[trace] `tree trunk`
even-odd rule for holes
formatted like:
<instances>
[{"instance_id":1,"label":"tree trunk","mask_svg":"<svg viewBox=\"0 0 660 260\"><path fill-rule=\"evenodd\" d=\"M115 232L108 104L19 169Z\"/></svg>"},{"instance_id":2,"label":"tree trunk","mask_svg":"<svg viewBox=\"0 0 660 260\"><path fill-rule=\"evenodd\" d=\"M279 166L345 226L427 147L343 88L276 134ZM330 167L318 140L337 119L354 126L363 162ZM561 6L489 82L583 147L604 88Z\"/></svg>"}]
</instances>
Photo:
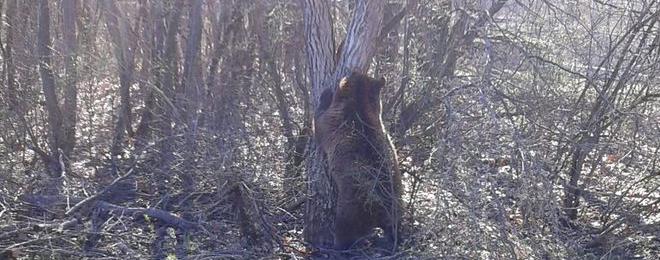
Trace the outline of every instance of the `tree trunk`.
<instances>
[{"instance_id":1,"label":"tree trunk","mask_svg":"<svg viewBox=\"0 0 660 260\"><path fill-rule=\"evenodd\" d=\"M149 83L149 76L153 71L153 59L154 52L153 47L155 46L154 41L156 29L148 24L152 21L153 12L149 12L147 2L143 0L140 3L140 10L139 12L142 17L143 27L144 27L142 35L143 38L151 48L150 51L143 50L140 75L140 88L144 94L144 106L142 111L140 114L140 120L135 131L135 150L141 150L146 145L151 138L151 125L153 118L153 113L155 101L154 92Z\"/></svg>"},{"instance_id":2,"label":"tree trunk","mask_svg":"<svg viewBox=\"0 0 660 260\"><path fill-rule=\"evenodd\" d=\"M239 20L233 20L234 14L233 2L228 1L222 1L219 3L212 3L221 5L223 8L211 7L213 9L219 9L219 14L211 19L213 26L211 27L213 36L212 49L212 53L207 76L206 83L207 97L204 101L204 112L201 113L201 117L199 121L199 126L202 127L211 126L213 129L213 114L217 105L215 101L217 97L217 91L218 87L217 76L220 65L220 62L226 48L227 39L233 24Z\"/></svg>"},{"instance_id":3,"label":"tree trunk","mask_svg":"<svg viewBox=\"0 0 660 260\"><path fill-rule=\"evenodd\" d=\"M167 26L166 31L162 20L163 8L163 3L153 2L154 32L154 67L155 87L159 90L155 95L155 100L157 105L156 120L156 129L159 133L157 147L160 152L160 164L156 172L156 187L160 196L164 196L168 193L166 180L170 179L170 175L171 167L174 161L173 146L173 130L172 121L174 106L173 102L174 98L174 76L177 68L176 63L177 37L181 18L181 14L184 4L184 0L177 0L172 7L170 14L167 18ZM166 233L166 226L158 226L153 244L154 255L158 259L165 258L165 252L164 245ZM165 32L164 39L161 32Z\"/></svg>"},{"instance_id":4,"label":"tree trunk","mask_svg":"<svg viewBox=\"0 0 660 260\"><path fill-rule=\"evenodd\" d=\"M51 194L56 194L61 190L62 180L61 181L63 166L61 163L60 149L63 141L62 122L62 114L60 110L56 90L55 79L51 67L51 58L52 54L51 50L50 33L50 18L49 1L45 0L39 0L38 7L37 50L39 58L39 70L42 83L42 89L44 93L48 124L48 143L50 151L50 156L42 156L48 172L49 178L49 182L46 188L46 193Z\"/></svg>"},{"instance_id":5,"label":"tree trunk","mask_svg":"<svg viewBox=\"0 0 660 260\"><path fill-rule=\"evenodd\" d=\"M61 4L62 12L62 27L64 47L65 71L64 95L63 124L63 132L64 138L62 141L65 164L68 167L71 155L76 143L77 105L77 60L77 32L76 28L77 10L77 0L62 0Z\"/></svg>"},{"instance_id":6,"label":"tree trunk","mask_svg":"<svg viewBox=\"0 0 660 260\"><path fill-rule=\"evenodd\" d=\"M5 42L6 42L3 54L5 80L8 91L9 106L14 109L17 116L22 117L22 111L19 107L18 97L16 85L16 71L13 56L14 37L16 22L17 0L9 0L7 4L6 20L7 29Z\"/></svg>"},{"instance_id":7,"label":"tree trunk","mask_svg":"<svg viewBox=\"0 0 660 260\"><path fill-rule=\"evenodd\" d=\"M380 32L382 20L384 1L372 0L362 0L358 1L353 13L353 17L347 29L347 35L337 61L335 62L334 39L328 3L324 1L305 0L303 9L305 27L306 49L308 60L309 75L312 85L310 98L315 111L318 106L318 100L324 88L336 88L341 77L347 76L352 71L366 73L375 51L376 44L375 40ZM308 148L310 152L307 163L308 199L306 205L304 237L310 244L320 247L327 247L332 245L332 236L334 224L334 210L336 199L330 177L327 173L324 159L312 137Z\"/></svg>"},{"instance_id":8,"label":"tree trunk","mask_svg":"<svg viewBox=\"0 0 660 260\"><path fill-rule=\"evenodd\" d=\"M121 153L122 145L127 133L131 127L131 119L130 114L131 110L130 97L130 88L132 84L134 71L134 57L130 42L129 27L128 20L117 6L115 1L107 0L103 0L103 4L105 16L106 26L111 37L118 69L120 87L119 91L120 95L120 101L119 110L117 114L117 119L111 152L113 163Z\"/></svg>"},{"instance_id":9,"label":"tree trunk","mask_svg":"<svg viewBox=\"0 0 660 260\"><path fill-rule=\"evenodd\" d=\"M197 130L197 111L199 108L201 86L200 61L201 36L203 27L202 22L202 0L195 0L191 7L189 19L189 32L188 41L186 45L185 58L183 70L183 81L182 85L185 93L184 106L184 111L187 122L187 127L185 137L187 149L187 153L184 164L184 168L188 171L182 175L183 186L184 192L192 192L194 188L193 180L190 173L195 171L191 169L194 165L195 142Z\"/></svg>"},{"instance_id":10,"label":"tree trunk","mask_svg":"<svg viewBox=\"0 0 660 260\"><path fill-rule=\"evenodd\" d=\"M165 35L164 42L158 43L155 50L158 54L156 58L154 75L156 78L156 87L160 90L156 95L158 123L157 129L160 137L158 147L161 153L160 175L161 181L168 178L171 164L175 158L172 152L172 145L173 129L172 124L174 92L174 77L176 69L176 60L175 60L177 45L176 37L178 33L181 14L181 10L183 6L183 0L177 0L168 19L168 27ZM159 191L163 194L167 193L165 183L159 183ZM158 19L160 15L154 13L154 18ZM157 26L163 26L157 20ZM162 13L162 10L156 13ZM155 5L160 5L156 2Z\"/></svg>"},{"instance_id":11,"label":"tree trunk","mask_svg":"<svg viewBox=\"0 0 660 260\"><path fill-rule=\"evenodd\" d=\"M199 59L201 46L202 22L202 0L194 0L190 8L189 19L189 32L188 41L186 45L185 57L183 71L183 78L182 87L185 94L185 98L183 102L184 109L184 113L187 123L184 136L186 147L186 152L184 155L183 170L180 174L184 193L191 194L194 190L194 177L196 165L195 164L197 125L197 112L200 99L201 84L200 65ZM179 259L187 259L189 235L187 230L180 230L177 234L177 243L176 254ZM192 218L189 205L184 205L182 209L184 219L188 219Z\"/></svg>"},{"instance_id":12,"label":"tree trunk","mask_svg":"<svg viewBox=\"0 0 660 260\"><path fill-rule=\"evenodd\" d=\"M306 51L308 58L309 77L311 85L311 92L310 99L314 111L318 106L318 102L320 95L324 89L324 85L333 74L335 63L334 57L335 51L334 35L331 15L328 2L324 1L305 0L303 8L304 27L306 43Z\"/></svg>"}]
</instances>

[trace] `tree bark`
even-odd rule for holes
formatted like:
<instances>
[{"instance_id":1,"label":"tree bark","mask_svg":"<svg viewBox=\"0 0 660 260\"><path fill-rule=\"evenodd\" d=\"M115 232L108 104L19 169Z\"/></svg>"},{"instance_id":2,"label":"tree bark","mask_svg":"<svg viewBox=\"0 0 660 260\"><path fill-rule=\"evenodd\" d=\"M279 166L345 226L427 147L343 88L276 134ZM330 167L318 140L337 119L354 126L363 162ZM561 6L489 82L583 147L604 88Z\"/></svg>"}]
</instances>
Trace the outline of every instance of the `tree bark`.
<instances>
[{"instance_id":1,"label":"tree bark","mask_svg":"<svg viewBox=\"0 0 660 260\"><path fill-rule=\"evenodd\" d=\"M48 143L50 151L50 156L43 158L50 179L46 189L47 194L55 194L60 192L62 183L61 179L62 175L61 155L60 150L63 141L62 122L62 114L60 109L56 90L55 79L51 67L51 59L52 57L50 33L50 16L49 1L45 0L40 0L38 4L37 50L39 59L39 70L42 83L42 89L44 93L48 124Z\"/></svg>"},{"instance_id":2,"label":"tree bark","mask_svg":"<svg viewBox=\"0 0 660 260\"><path fill-rule=\"evenodd\" d=\"M305 0L303 10L304 27L306 43L305 47L307 55L309 80L311 84L311 92L310 99L314 111L317 106L320 95L324 89L324 85L333 74L335 63L334 57L335 53L335 46L332 19L329 7L329 3L325 1Z\"/></svg>"},{"instance_id":3,"label":"tree bark","mask_svg":"<svg viewBox=\"0 0 660 260\"><path fill-rule=\"evenodd\" d=\"M328 86L335 88L338 87L338 83L341 78L348 75L353 71L365 74L369 69L371 62L376 50L376 40L381 30L382 24L384 5L385 1L367 0L362 0L358 2L347 30L347 35L336 67L334 77Z\"/></svg>"},{"instance_id":4,"label":"tree bark","mask_svg":"<svg viewBox=\"0 0 660 260\"><path fill-rule=\"evenodd\" d=\"M305 28L306 50L308 57L308 72L312 85L310 98L314 111L318 106L318 99L325 88L336 88L341 77L347 76L352 71L366 73L375 51L376 44L375 39L379 35L382 21L384 1L371 0L360 0L355 7L352 19L348 26L346 37L339 56L335 63L334 39L328 3L324 1L304 0L303 9ZM326 170L325 161L312 137L308 147L310 153L307 163L308 198L306 206L304 237L312 246L327 247L332 246L332 236L334 224L334 209L336 202L336 196L329 176Z\"/></svg>"},{"instance_id":5,"label":"tree bark","mask_svg":"<svg viewBox=\"0 0 660 260\"><path fill-rule=\"evenodd\" d=\"M7 4L6 18L5 19L7 27L5 46L3 53L5 80L8 91L8 96L10 108L13 108L18 117L22 117L21 109L17 106L19 106L16 84L16 71L13 56L14 37L16 22L17 0L9 0Z\"/></svg>"},{"instance_id":6,"label":"tree bark","mask_svg":"<svg viewBox=\"0 0 660 260\"><path fill-rule=\"evenodd\" d=\"M182 84L185 92L184 111L187 121L187 129L185 135L186 144L188 152L186 156L184 164L187 171L181 176L183 181L183 189L187 192L192 192L194 188L194 184L190 172L193 172L191 168L194 167L194 159L193 155L196 149L197 118L197 111L199 108L201 86L200 65L200 60L199 60L201 44L201 36L203 27L202 22L202 0L195 0L192 4L189 19L189 32L188 41L186 45L185 57L183 71L183 80Z\"/></svg>"},{"instance_id":7,"label":"tree bark","mask_svg":"<svg viewBox=\"0 0 660 260\"><path fill-rule=\"evenodd\" d=\"M130 114L131 110L130 97L130 88L132 84L134 71L134 56L130 41L131 37L128 32L130 28L127 19L122 12L117 6L115 1L109 0L104 0L102 3L104 8L106 27L111 37L118 69L120 86L119 90L120 96L120 101L119 110L117 114L117 121L111 149L111 155L114 162L121 153L122 145L127 133L131 127L131 119Z\"/></svg>"},{"instance_id":8,"label":"tree bark","mask_svg":"<svg viewBox=\"0 0 660 260\"><path fill-rule=\"evenodd\" d=\"M62 27L64 47L65 70L63 122L63 139L62 148L66 165L69 164L71 154L76 143L77 106L78 95L77 86L77 37L76 20L78 16L77 5L77 0L62 0L61 4L62 12Z\"/></svg>"}]
</instances>

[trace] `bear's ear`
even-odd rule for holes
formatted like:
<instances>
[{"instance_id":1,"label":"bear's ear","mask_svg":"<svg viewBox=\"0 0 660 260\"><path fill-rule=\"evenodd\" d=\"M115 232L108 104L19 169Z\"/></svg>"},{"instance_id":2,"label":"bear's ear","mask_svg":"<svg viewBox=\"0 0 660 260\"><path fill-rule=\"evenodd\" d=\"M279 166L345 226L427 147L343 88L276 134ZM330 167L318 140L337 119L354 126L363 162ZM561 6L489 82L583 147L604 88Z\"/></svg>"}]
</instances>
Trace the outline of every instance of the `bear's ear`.
<instances>
[{"instance_id":1,"label":"bear's ear","mask_svg":"<svg viewBox=\"0 0 660 260\"><path fill-rule=\"evenodd\" d=\"M333 98L333 94L331 90L329 89L325 89L322 93L319 99L319 105L317 110L317 114L321 114L323 112L328 109L331 104Z\"/></svg>"},{"instance_id":2,"label":"bear's ear","mask_svg":"<svg viewBox=\"0 0 660 260\"><path fill-rule=\"evenodd\" d=\"M344 96L348 94L350 90L351 85L351 81L349 77L343 77L340 81L339 85L338 92L340 95L340 96Z\"/></svg>"}]
</instances>

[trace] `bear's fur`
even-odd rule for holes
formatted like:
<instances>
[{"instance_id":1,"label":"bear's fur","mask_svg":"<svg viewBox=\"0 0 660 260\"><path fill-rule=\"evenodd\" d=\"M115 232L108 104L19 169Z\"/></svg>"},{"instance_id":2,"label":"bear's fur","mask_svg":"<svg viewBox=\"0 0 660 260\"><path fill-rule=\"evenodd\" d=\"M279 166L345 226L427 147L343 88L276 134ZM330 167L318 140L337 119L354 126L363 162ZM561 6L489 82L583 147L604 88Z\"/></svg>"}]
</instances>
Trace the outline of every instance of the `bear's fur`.
<instances>
[{"instance_id":1,"label":"bear's fur","mask_svg":"<svg viewBox=\"0 0 660 260\"><path fill-rule=\"evenodd\" d=\"M371 233L376 226L382 228L386 236L392 244L396 244L399 236L399 228L401 212L401 180L394 149L382 124L380 92L385 83L384 79L377 80L358 73L354 73L342 79L335 94L330 89L323 91L315 119L315 137L322 151L326 155L329 171L337 190L337 199L334 241L335 249L346 249L351 247L355 242Z\"/></svg>"}]
</instances>

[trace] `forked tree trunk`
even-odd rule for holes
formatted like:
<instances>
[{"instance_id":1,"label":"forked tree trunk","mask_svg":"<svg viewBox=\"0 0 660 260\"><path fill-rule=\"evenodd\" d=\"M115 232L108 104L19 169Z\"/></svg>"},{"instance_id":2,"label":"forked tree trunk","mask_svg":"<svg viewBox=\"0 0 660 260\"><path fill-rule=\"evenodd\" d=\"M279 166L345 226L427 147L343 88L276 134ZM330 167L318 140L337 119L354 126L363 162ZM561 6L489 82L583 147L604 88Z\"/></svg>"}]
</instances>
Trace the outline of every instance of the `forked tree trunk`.
<instances>
[{"instance_id":1,"label":"forked tree trunk","mask_svg":"<svg viewBox=\"0 0 660 260\"><path fill-rule=\"evenodd\" d=\"M305 27L306 49L308 57L309 78L312 84L310 99L314 112L318 106L318 100L324 89L337 87L340 78L346 76L352 71L366 73L375 51L376 44L375 40L380 32L385 1L375 0L360 0L355 7L352 19L347 29L347 35L339 56L335 61L335 43L328 1L305 0L303 9ZM312 137L308 147L310 152L307 163L308 196L306 207L304 237L310 244L320 247L328 247L332 245L332 229L334 225L334 209L336 202L336 195L333 190L333 185L326 169L324 159Z\"/></svg>"}]
</instances>

